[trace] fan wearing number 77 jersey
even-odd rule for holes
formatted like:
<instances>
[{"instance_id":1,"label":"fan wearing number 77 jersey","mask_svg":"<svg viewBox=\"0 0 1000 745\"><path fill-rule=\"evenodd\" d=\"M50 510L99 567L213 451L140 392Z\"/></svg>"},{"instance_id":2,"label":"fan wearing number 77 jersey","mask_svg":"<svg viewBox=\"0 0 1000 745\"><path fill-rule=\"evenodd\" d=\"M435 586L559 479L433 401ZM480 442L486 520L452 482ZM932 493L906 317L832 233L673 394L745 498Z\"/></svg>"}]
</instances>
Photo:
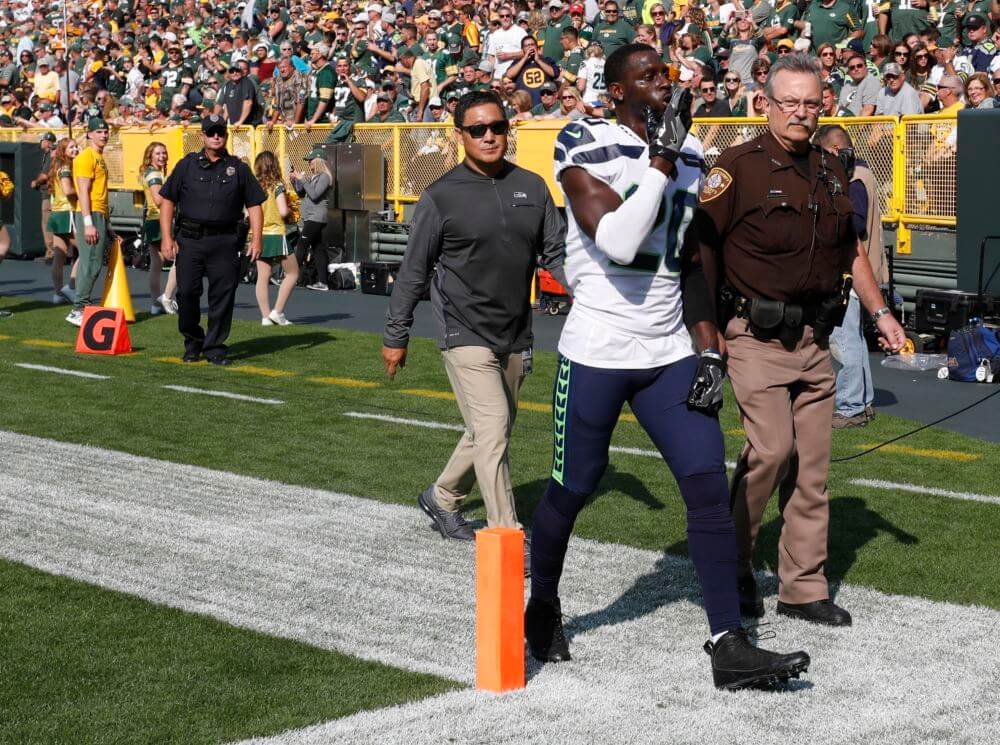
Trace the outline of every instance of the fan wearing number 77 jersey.
<instances>
[{"instance_id":1,"label":"fan wearing number 77 jersey","mask_svg":"<svg viewBox=\"0 0 1000 745\"><path fill-rule=\"evenodd\" d=\"M606 62L605 75L618 123L588 118L568 123L556 138L555 175L566 197L568 224L564 267L574 301L559 342L560 359L554 389L554 452L552 470L544 497L534 513L531 553L531 596L525 614L525 633L530 652L541 661L556 662L571 658L562 626L558 588L573 523L606 469L611 436L626 401L670 467L686 504L689 553L701 582L711 635L704 647L711 657L714 685L731 689L779 683L808 669L809 657L803 652L779 654L754 647L741 627L736 570L737 545L730 509L721 430L716 408L699 400L705 396L710 402L724 379L719 351L706 350L697 358L682 316L679 256L702 182L704 162L701 144L689 134L691 93L680 88L672 91L665 64L651 47L634 43L615 51ZM699 401L689 403L689 391L698 391Z\"/></svg>"}]
</instances>

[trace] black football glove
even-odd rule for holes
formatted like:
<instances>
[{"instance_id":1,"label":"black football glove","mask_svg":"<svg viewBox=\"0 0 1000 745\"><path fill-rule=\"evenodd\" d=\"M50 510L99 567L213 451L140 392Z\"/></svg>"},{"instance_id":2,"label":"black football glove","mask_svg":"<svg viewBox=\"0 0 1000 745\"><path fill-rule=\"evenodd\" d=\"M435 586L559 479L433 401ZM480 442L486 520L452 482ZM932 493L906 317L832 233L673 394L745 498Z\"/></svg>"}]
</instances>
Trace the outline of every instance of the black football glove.
<instances>
[{"instance_id":1,"label":"black football glove","mask_svg":"<svg viewBox=\"0 0 1000 745\"><path fill-rule=\"evenodd\" d=\"M662 114L655 113L650 107L646 111L646 130L650 157L659 156L672 162L676 161L692 123L691 109L692 97L690 90L676 86L665 110Z\"/></svg>"},{"instance_id":2,"label":"black football glove","mask_svg":"<svg viewBox=\"0 0 1000 745\"><path fill-rule=\"evenodd\" d=\"M721 355L715 350L705 350L700 356L697 370L689 391L687 404L689 408L709 414L715 414L721 409L723 401L723 386L725 378L725 368Z\"/></svg>"}]
</instances>

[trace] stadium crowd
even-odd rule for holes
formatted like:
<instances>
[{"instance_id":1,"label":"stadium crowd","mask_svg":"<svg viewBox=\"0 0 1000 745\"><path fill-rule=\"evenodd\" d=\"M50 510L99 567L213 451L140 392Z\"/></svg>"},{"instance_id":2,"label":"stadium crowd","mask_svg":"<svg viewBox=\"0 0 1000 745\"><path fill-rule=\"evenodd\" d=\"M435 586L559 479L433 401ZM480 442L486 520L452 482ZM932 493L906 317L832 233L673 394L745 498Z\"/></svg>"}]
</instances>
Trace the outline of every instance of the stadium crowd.
<instances>
[{"instance_id":1,"label":"stadium crowd","mask_svg":"<svg viewBox=\"0 0 1000 745\"><path fill-rule=\"evenodd\" d=\"M745 0L629 1L499 0L462 4L457 0L407 0L383 5L373 0L253 0L246 2L100 0L68 3L66 21L58 4L6 3L0 8L0 126L83 126L96 110L109 125L163 125L199 121L205 114L223 113L230 124L335 124L331 141L348 139L354 122L446 121L461 93L491 88L501 94L511 118L570 118L609 115L603 72L605 58L625 44L636 40L656 48L684 86L692 88L696 113L703 116L744 116L764 113L763 80L775 59L796 49L814 55L824 81L825 115L907 114L1000 106L1000 0Z\"/></svg>"}]
</instances>

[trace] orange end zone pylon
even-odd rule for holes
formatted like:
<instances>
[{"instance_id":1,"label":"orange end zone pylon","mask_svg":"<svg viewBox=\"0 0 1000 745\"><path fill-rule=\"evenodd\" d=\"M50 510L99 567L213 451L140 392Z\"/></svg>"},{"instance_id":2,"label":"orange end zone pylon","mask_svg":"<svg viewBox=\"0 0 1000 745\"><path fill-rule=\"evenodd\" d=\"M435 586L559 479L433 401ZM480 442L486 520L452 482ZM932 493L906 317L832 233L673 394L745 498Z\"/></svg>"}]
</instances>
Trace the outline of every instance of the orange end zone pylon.
<instances>
[{"instance_id":1,"label":"orange end zone pylon","mask_svg":"<svg viewBox=\"0 0 1000 745\"><path fill-rule=\"evenodd\" d=\"M513 528L493 528L476 531L476 689L498 693L523 688L525 684L524 621L524 532Z\"/></svg>"}]
</instances>

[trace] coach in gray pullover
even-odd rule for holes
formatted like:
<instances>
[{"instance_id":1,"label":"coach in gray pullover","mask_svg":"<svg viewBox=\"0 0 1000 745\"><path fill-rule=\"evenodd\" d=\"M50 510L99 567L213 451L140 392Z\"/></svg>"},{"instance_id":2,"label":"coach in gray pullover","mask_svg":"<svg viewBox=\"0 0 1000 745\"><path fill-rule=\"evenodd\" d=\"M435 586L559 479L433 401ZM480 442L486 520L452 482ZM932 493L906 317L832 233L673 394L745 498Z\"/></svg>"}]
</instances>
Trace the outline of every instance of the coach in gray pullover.
<instances>
[{"instance_id":1,"label":"coach in gray pullover","mask_svg":"<svg viewBox=\"0 0 1000 745\"><path fill-rule=\"evenodd\" d=\"M407 249L392 291L383 341L383 361L390 378L404 365L415 306L430 281L432 310L438 326L438 346L467 429L440 477L418 500L444 537L472 540L472 529L456 510L478 480L490 527L518 527L507 463L507 446L516 410L518 393L532 344L530 286L535 268L539 264L561 278L565 236L564 225L543 178L505 161L508 126L500 101L490 92L471 92L461 98L455 112L455 124L464 146L466 159L427 188L417 204Z\"/></svg>"}]
</instances>

